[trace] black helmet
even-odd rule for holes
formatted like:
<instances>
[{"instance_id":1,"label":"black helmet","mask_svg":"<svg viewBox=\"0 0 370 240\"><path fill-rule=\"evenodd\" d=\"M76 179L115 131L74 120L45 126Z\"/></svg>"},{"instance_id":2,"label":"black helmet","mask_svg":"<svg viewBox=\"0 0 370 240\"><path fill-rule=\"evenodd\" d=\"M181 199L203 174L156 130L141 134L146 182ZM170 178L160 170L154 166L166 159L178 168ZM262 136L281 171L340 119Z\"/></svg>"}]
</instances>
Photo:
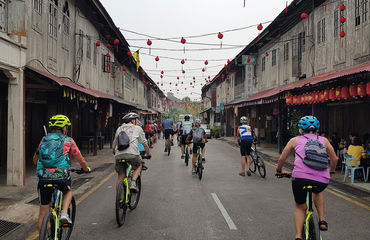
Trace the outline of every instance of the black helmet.
<instances>
[{"instance_id":1,"label":"black helmet","mask_svg":"<svg viewBox=\"0 0 370 240\"><path fill-rule=\"evenodd\" d=\"M191 120L190 119L190 116L187 115L183 118L187 121Z\"/></svg>"},{"instance_id":2,"label":"black helmet","mask_svg":"<svg viewBox=\"0 0 370 240\"><path fill-rule=\"evenodd\" d=\"M137 113L131 112L127 114L122 118L122 119L124 123L128 123L132 120L135 119L139 119L139 115Z\"/></svg>"}]
</instances>

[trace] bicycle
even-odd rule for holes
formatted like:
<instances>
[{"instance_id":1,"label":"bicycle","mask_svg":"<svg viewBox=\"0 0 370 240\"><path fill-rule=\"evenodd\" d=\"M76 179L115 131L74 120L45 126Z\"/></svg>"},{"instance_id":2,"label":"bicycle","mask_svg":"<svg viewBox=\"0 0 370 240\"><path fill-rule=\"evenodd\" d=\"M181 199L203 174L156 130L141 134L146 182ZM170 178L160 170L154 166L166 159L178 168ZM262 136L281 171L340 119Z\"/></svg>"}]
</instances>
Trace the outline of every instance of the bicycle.
<instances>
[{"instance_id":1,"label":"bicycle","mask_svg":"<svg viewBox=\"0 0 370 240\"><path fill-rule=\"evenodd\" d=\"M60 220L61 215L60 214L62 210L63 197L63 193L59 190L57 184L47 184L43 186L54 189L53 190L52 198L53 200L51 204L51 211L44 216L39 236L39 240L47 240L51 239L56 240L66 239L66 240L70 238L73 228L76 215L76 202L73 196L67 213L72 221L72 224L65 224L61 225ZM70 169L71 172L75 172L78 174L86 173L81 169Z\"/></svg>"},{"instance_id":2,"label":"bicycle","mask_svg":"<svg viewBox=\"0 0 370 240\"><path fill-rule=\"evenodd\" d=\"M185 152L184 150L185 154L185 158L184 156L185 160L185 163L187 167L188 165L189 159L190 157L189 152L189 148L188 144L185 144Z\"/></svg>"},{"instance_id":3,"label":"bicycle","mask_svg":"<svg viewBox=\"0 0 370 240\"><path fill-rule=\"evenodd\" d=\"M256 142L254 142L254 148L252 148L251 153L251 158L252 160L250 164L250 171L254 173L255 173L257 168L259 173L262 178L265 178L266 174L266 168L263 160L259 155L256 146Z\"/></svg>"},{"instance_id":4,"label":"bicycle","mask_svg":"<svg viewBox=\"0 0 370 240\"><path fill-rule=\"evenodd\" d=\"M314 214L312 200L312 191L313 193L316 187L314 186L308 185L303 187L303 189L307 191L307 196L306 201L307 207L305 221L303 227L302 233L303 237L302 239L307 240L322 240L322 238L320 232L318 220L317 216ZM291 178L291 174L289 173L282 173L281 174L277 174L275 175L279 178L287 177L285 178Z\"/></svg>"},{"instance_id":5,"label":"bicycle","mask_svg":"<svg viewBox=\"0 0 370 240\"><path fill-rule=\"evenodd\" d=\"M197 150L197 155L195 165L196 163L196 173L198 176L199 180L203 179L202 178L204 167L202 161L201 149L199 146Z\"/></svg>"},{"instance_id":6,"label":"bicycle","mask_svg":"<svg viewBox=\"0 0 370 240\"><path fill-rule=\"evenodd\" d=\"M131 177L132 179L133 170L132 166L125 160L123 159L118 161L123 163L126 173L124 178L119 184L116 193L115 210L116 208L116 220L119 227L123 225L125 221L126 214L127 208L134 210L137 206L140 198L141 192L141 179L140 174L136 181L138 191L134 192L130 191ZM142 156L143 159L150 159L152 156ZM143 166L142 172L146 170Z\"/></svg>"},{"instance_id":7,"label":"bicycle","mask_svg":"<svg viewBox=\"0 0 370 240\"><path fill-rule=\"evenodd\" d=\"M168 142L167 153L169 157L171 149L172 141L169 137Z\"/></svg>"},{"instance_id":8,"label":"bicycle","mask_svg":"<svg viewBox=\"0 0 370 240\"><path fill-rule=\"evenodd\" d=\"M147 141L148 141L148 144L149 148L152 148L152 138L149 134Z\"/></svg>"}]
</instances>

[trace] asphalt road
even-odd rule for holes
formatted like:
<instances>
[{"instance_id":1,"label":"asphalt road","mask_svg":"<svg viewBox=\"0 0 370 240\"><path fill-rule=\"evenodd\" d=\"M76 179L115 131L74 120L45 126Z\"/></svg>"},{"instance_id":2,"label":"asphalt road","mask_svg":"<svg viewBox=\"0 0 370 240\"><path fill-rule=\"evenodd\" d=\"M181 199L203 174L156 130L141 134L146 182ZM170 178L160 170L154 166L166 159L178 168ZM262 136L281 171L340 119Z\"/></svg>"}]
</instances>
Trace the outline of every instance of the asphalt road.
<instances>
[{"instance_id":1,"label":"asphalt road","mask_svg":"<svg viewBox=\"0 0 370 240\"><path fill-rule=\"evenodd\" d=\"M249 177L242 177L238 175L240 168L240 156L238 150L223 142L211 139L207 145L206 162L203 178L200 182L197 177L191 175L191 166L186 167L184 163L180 158L180 148L175 145L172 149L170 157L164 154L163 139L151 149L153 158L147 163L149 170L142 174L142 193L138 208L133 211L128 211L125 224L119 228L116 222L114 206L115 198L115 185L116 177L113 177L77 206L76 224L72 234L72 239L208 239L264 239L285 240L294 239L294 229L293 220L294 202L289 179L277 179L273 176L275 168L269 164L267 168L267 176L264 180L258 175L253 174ZM323 233L323 239L345 239L368 240L370 235L370 215L368 210L336 196L326 191L326 217L329 224L329 231ZM227 221L218 206L222 204L229 217ZM214 199L219 200L218 205Z\"/></svg>"}]
</instances>

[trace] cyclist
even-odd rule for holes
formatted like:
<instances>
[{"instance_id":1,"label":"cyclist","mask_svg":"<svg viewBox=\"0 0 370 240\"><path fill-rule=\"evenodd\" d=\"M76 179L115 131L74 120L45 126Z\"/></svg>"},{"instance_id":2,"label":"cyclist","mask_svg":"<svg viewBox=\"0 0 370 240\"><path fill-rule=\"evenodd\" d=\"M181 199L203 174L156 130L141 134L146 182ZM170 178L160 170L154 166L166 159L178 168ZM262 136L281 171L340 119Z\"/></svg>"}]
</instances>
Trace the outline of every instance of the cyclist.
<instances>
[{"instance_id":1,"label":"cyclist","mask_svg":"<svg viewBox=\"0 0 370 240\"><path fill-rule=\"evenodd\" d=\"M294 167L292 174L292 187L294 198L296 203L294 215L294 219L296 232L296 240L302 240L302 231L305 219L306 205L306 192L302 187L309 185L317 187L317 191L313 193L313 198L319 217L319 227L321 231L325 231L329 228L324 216L324 195L323 191L328 185L330 178L330 171L334 171L338 160L333 148L327 138L318 136L314 133L319 129L320 124L317 118L313 116L306 116L301 118L298 124L300 131L304 134L301 136L293 137L287 144L280 157L276 171L277 176L282 173L282 167L286 160L294 150L295 154ZM330 166L324 170L318 170L314 169L302 161L306 158L307 144L309 140L318 140L326 150L327 155L323 155L327 158L328 155L330 162ZM320 154L325 151L316 151L316 154Z\"/></svg>"},{"instance_id":2,"label":"cyclist","mask_svg":"<svg viewBox=\"0 0 370 240\"><path fill-rule=\"evenodd\" d=\"M166 114L165 117L165 119L162 124L163 125L164 133L166 141L165 142L165 148L164 152L167 152L169 141L168 142L170 135L171 137L171 145L173 145L174 131L175 125L172 119L169 118L168 114Z\"/></svg>"},{"instance_id":3,"label":"cyclist","mask_svg":"<svg viewBox=\"0 0 370 240\"><path fill-rule=\"evenodd\" d=\"M184 120L181 125L180 127L181 143L181 150L182 156L181 154L181 159L184 159L184 155L186 142L186 139L192 129L192 122L190 120L190 116L186 115L184 118ZM189 143L189 147L190 149L190 145Z\"/></svg>"},{"instance_id":4,"label":"cyclist","mask_svg":"<svg viewBox=\"0 0 370 240\"><path fill-rule=\"evenodd\" d=\"M186 143L189 143L190 140L193 139L193 148L192 167L192 174L196 174L195 163L197 155L197 151L200 146L202 152L202 156L204 156L205 150L205 143L207 143L207 137L204 129L199 127L201 123L200 119L196 119L194 122L194 126L187 137ZM202 161L205 162L205 158L202 158Z\"/></svg>"},{"instance_id":5,"label":"cyclist","mask_svg":"<svg viewBox=\"0 0 370 240\"><path fill-rule=\"evenodd\" d=\"M241 157L241 161L242 171L238 174L241 176L245 176L245 162L247 159L247 175L251 177L250 166L251 158L250 156L251 148L253 141L256 137L256 136L252 127L247 124L249 124L249 120L247 117L243 116L240 119L240 123L242 124L237 130L237 139L240 146Z\"/></svg>"},{"instance_id":6,"label":"cyclist","mask_svg":"<svg viewBox=\"0 0 370 240\"><path fill-rule=\"evenodd\" d=\"M140 153L138 147L138 142L144 146L145 152L147 156L150 156L150 151L143 130L140 126L139 115L135 113L131 112L122 117L123 123L116 131L115 138L113 144L113 151L115 155L116 162L115 167L118 176L116 184L116 188L118 188L119 183L124 179L125 175L124 163L118 162L118 160L124 159L128 161L132 165L133 171L134 169L130 189L133 191L137 191L136 181L142 169ZM117 140L119 135L123 130L127 135L129 139L129 147L123 150L118 150Z\"/></svg>"},{"instance_id":7,"label":"cyclist","mask_svg":"<svg viewBox=\"0 0 370 240\"><path fill-rule=\"evenodd\" d=\"M50 118L49 123L50 133L43 137L33 157L33 164L37 164L36 173L38 180L38 189L40 204L40 208L38 222L38 230L40 231L44 216L50 211L50 206L53 190L44 186L48 184L52 184L57 185L59 190L63 192L63 200L60 220L62 224L68 223L73 224L67 213L72 198L71 177L69 169L70 169L70 157L74 156L85 172L91 172L84 158L81 154L74 140L66 135L71 125L69 118L64 115L55 115Z\"/></svg>"},{"instance_id":8,"label":"cyclist","mask_svg":"<svg viewBox=\"0 0 370 240\"><path fill-rule=\"evenodd\" d=\"M145 126L145 136L148 141L149 139L150 137L150 139L153 144L153 136L154 128L150 120L148 120L147 124Z\"/></svg>"}]
</instances>

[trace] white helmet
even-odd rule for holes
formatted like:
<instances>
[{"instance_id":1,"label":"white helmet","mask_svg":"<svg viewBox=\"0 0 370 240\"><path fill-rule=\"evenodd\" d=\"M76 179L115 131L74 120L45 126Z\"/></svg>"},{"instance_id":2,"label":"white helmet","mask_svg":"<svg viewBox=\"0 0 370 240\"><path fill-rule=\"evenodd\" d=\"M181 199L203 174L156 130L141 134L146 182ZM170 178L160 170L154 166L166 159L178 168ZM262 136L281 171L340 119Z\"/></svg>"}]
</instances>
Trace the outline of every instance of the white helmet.
<instances>
[{"instance_id":1,"label":"white helmet","mask_svg":"<svg viewBox=\"0 0 370 240\"><path fill-rule=\"evenodd\" d=\"M248 124L249 121L247 117L245 116L243 116L240 118L240 122L244 124Z\"/></svg>"},{"instance_id":2,"label":"white helmet","mask_svg":"<svg viewBox=\"0 0 370 240\"><path fill-rule=\"evenodd\" d=\"M131 112L127 114L122 118L122 119L124 123L128 123L132 120L135 119L139 119L139 115L137 113Z\"/></svg>"}]
</instances>

